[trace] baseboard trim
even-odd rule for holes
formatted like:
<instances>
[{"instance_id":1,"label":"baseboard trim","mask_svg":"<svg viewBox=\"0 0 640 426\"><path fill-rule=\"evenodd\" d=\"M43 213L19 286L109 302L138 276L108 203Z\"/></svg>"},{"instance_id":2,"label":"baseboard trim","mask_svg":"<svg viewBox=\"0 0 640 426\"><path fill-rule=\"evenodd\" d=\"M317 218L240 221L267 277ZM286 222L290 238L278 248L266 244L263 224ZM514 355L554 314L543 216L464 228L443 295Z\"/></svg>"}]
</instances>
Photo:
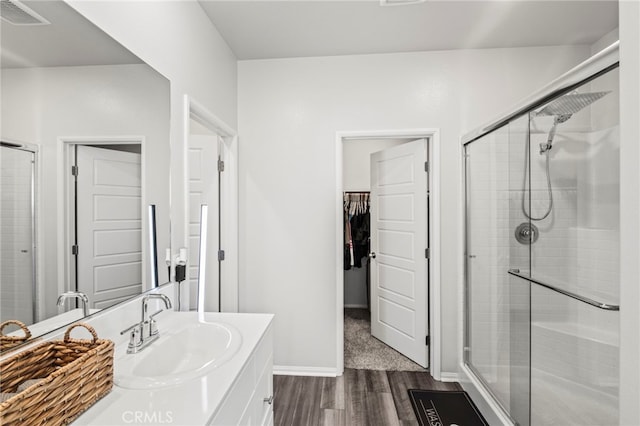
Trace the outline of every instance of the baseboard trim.
<instances>
[{"instance_id":1,"label":"baseboard trim","mask_svg":"<svg viewBox=\"0 0 640 426\"><path fill-rule=\"evenodd\" d=\"M440 381L445 382L459 382L460 377L458 373L448 372L441 372L440 377Z\"/></svg>"},{"instance_id":2,"label":"baseboard trim","mask_svg":"<svg viewBox=\"0 0 640 426\"><path fill-rule=\"evenodd\" d=\"M273 375L283 375L306 376L331 377L335 377L340 376L335 368L319 367L288 366L274 365L273 370Z\"/></svg>"},{"instance_id":3,"label":"baseboard trim","mask_svg":"<svg viewBox=\"0 0 640 426\"><path fill-rule=\"evenodd\" d=\"M347 308L362 308L367 309L368 307L367 305L357 304L345 304L344 307Z\"/></svg>"}]
</instances>

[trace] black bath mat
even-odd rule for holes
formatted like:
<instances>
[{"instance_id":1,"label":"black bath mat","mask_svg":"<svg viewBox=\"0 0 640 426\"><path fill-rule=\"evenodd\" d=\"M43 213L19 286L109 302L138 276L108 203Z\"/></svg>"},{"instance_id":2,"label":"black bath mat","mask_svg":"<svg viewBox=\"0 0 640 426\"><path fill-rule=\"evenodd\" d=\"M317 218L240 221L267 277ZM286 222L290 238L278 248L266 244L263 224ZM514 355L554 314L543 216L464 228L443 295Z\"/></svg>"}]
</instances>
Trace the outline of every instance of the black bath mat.
<instances>
[{"instance_id":1,"label":"black bath mat","mask_svg":"<svg viewBox=\"0 0 640 426\"><path fill-rule=\"evenodd\" d=\"M489 426L466 392L462 391L433 391L410 389L408 391L413 408L417 418L421 426L448 426L452 425L465 426Z\"/></svg>"}]
</instances>

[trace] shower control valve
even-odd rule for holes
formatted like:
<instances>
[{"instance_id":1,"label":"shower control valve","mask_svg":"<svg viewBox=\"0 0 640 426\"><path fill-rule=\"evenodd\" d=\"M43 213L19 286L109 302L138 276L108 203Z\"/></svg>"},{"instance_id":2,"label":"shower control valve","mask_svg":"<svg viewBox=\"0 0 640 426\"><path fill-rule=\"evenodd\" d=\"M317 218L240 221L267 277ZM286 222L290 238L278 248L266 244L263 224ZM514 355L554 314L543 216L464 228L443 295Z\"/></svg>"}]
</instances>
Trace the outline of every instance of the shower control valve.
<instances>
[{"instance_id":1,"label":"shower control valve","mask_svg":"<svg viewBox=\"0 0 640 426\"><path fill-rule=\"evenodd\" d=\"M532 244L536 242L539 236L539 230L534 224L527 222L519 224L514 233L516 239L519 243L524 245L528 245Z\"/></svg>"}]
</instances>

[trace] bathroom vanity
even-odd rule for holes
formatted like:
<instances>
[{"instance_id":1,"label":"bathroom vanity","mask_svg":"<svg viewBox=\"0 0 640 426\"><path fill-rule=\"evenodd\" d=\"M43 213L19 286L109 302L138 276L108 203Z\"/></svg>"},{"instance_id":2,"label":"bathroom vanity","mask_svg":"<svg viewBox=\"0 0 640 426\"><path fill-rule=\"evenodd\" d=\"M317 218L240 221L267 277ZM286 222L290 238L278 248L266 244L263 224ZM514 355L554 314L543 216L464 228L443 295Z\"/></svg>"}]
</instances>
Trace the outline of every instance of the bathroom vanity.
<instances>
[{"instance_id":1,"label":"bathroom vanity","mask_svg":"<svg viewBox=\"0 0 640 426\"><path fill-rule=\"evenodd\" d=\"M160 337L141 352L127 354L128 338L126 334L117 339L114 360L114 386L112 391L79 417L73 425L162 424L197 425L269 425L273 423L273 349L272 314L205 313L165 311L156 317Z\"/></svg>"}]
</instances>

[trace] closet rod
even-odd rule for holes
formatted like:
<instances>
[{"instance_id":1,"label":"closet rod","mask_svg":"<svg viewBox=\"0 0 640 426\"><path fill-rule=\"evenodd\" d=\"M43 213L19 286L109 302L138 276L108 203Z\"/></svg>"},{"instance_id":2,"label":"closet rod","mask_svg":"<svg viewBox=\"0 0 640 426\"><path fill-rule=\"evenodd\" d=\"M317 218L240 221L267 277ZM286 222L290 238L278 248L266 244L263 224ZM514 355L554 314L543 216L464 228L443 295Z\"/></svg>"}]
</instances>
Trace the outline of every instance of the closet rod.
<instances>
[{"instance_id":1,"label":"closet rod","mask_svg":"<svg viewBox=\"0 0 640 426\"><path fill-rule=\"evenodd\" d=\"M342 191L346 194L370 194L370 191Z\"/></svg>"}]
</instances>

